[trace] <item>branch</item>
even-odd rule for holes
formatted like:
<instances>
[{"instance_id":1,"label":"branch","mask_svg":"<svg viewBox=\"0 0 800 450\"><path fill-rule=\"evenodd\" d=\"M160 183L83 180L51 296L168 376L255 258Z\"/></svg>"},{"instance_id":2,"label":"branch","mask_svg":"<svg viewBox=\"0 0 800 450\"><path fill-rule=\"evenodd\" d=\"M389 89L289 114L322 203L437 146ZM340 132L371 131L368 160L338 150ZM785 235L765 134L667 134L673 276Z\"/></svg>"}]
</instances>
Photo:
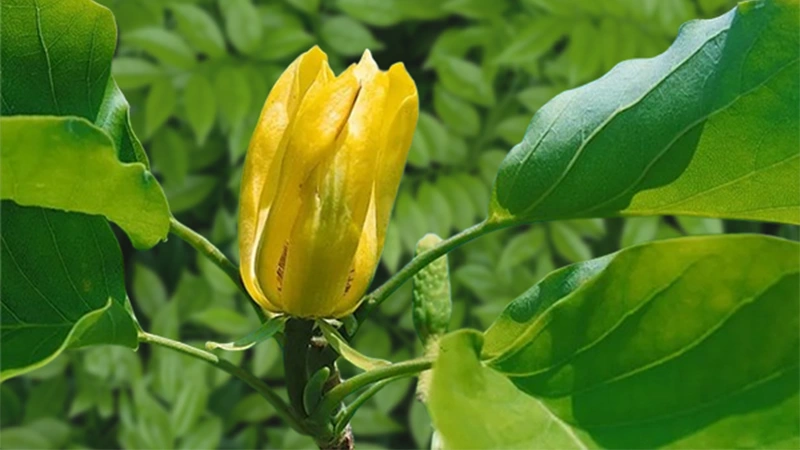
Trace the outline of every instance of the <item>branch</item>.
<instances>
[{"instance_id":1,"label":"branch","mask_svg":"<svg viewBox=\"0 0 800 450\"><path fill-rule=\"evenodd\" d=\"M232 280L237 287L246 297L263 324L267 319L265 313L252 299L242 282L240 275L239 268L232 262L213 244L203 236L180 222L172 216L170 219L170 232L188 243L196 250L215 264Z\"/></svg>"},{"instance_id":2,"label":"branch","mask_svg":"<svg viewBox=\"0 0 800 450\"><path fill-rule=\"evenodd\" d=\"M294 429L303 434L308 434L306 428L280 396L267 385L251 373L244 369L235 365L224 359L220 359L217 355L177 341L145 332L140 332L138 336L139 342L152 344L171 349L204 361L234 376L252 387L272 405L280 416Z\"/></svg>"},{"instance_id":3,"label":"branch","mask_svg":"<svg viewBox=\"0 0 800 450\"><path fill-rule=\"evenodd\" d=\"M439 243L439 245L417 256L413 259L382 285L364 298L360 307L356 310L355 316L359 324L363 322L373 309L387 298L404 283L423 268L438 258L465 243L490 232L512 225L511 223L502 223L483 221Z\"/></svg>"}]
</instances>

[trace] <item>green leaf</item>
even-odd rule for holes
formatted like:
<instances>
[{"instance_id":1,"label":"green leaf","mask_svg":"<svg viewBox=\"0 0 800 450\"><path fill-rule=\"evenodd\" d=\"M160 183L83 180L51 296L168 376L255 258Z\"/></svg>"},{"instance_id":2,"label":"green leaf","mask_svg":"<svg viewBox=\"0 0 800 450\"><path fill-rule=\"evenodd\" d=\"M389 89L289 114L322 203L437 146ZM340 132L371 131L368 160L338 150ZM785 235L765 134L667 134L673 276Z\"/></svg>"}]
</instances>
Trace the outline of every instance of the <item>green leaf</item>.
<instances>
[{"instance_id":1,"label":"green leaf","mask_svg":"<svg viewBox=\"0 0 800 450\"><path fill-rule=\"evenodd\" d=\"M113 60L112 71L113 75L120 87L124 89L133 89L148 86L165 75L161 68L144 59L129 57L120 57Z\"/></svg>"},{"instance_id":2,"label":"green leaf","mask_svg":"<svg viewBox=\"0 0 800 450\"><path fill-rule=\"evenodd\" d=\"M345 16L336 16L323 20L320 32L320 37L333 51L343 56L356 56L362 54L366 48L373 51L377 51L384 48L383 44L375 39L369 29L360 23L349 17Z\"/></svg>"},{"instance_id":3,"label":"green leaf","mask_svg":"<svg viewBox=\"0 0 800 450\"><path fill-rule=\"evenodd\" d=\"M225 29L229 39L235 48L239 51L246 54L250 54L259 48L262 40L262 29L260 17L256 8L250 0L218 0L219 7L225 20Z\"/></svg>"},{"instance_id":4,"label":"green leaf","mask_svg":"<svg viewBox=\"0 0 800 450\"><path fill-rule=\"evenodd\" d=\"M217 109L214 88L209 80L204 76L200 74L193 74L190 78L185 87L184 96L183 94L186 117L195 134L197 144L203 146L212 128L216 118Z\"/></svg>"},{"instance_id":5,"label":"green leaf","mask_svg":"<svg viewBox=\"0 0 800 450\"><path fill-rule=\"evenodd\" d=\"M401 18L397 6L397 0L382 0L378 1L370 0L337 0L336 4L337 8L349 16L367 24L382 27L386 27L396 24ZM406 0L400 0L399 3L403 3Z\"/></svg>"},{"instance_id":6,"label":"green leaf","mask_svg":"<svg viewBox=\"0 0 800 450\"><path fill-rule=\"evenodd\" d=\"M531 112L535 112L537 111L550 100L558 94L562 89L552 86L533 86L522 91L517 94L517 98L521 104L527 108Z\"/></svg>"},{"instance_id":7,"label":"green leaf","mask_svg":"<svg viewBox=\"0 0 800 450\"><path fill-rule=\"evenodd\" d=\"M178 448L182 450L193 450L203 448L213 449L218 447L223 435L223 429L222 422L217 416L211 416L201 422L197 423L179 442Z\"/></svg>"},{"instance_id":8,"label":"green leaf","mask_svg":"<svg viewBox=\"0 0 800 450\"><path fill-rule=\"evenodd\" d=\"M183 138L173 128L165 127L157 134L152 141L150 149L150 153L153 159L154 170L165 178L175 183L183 183L188 174L189 168L189 151Z\"/></svg>"},{"instance_id":9,"label":"green leaf","mask_svg":"<svg viewBox=\"0 0 800 450\"><path fill-rule=\"evenodd\" d=\"M429 394L428 408L434 426L444 443L444 448L469 448L484 449L501 448L582 449L587 448L562 421L548 412L539 401L520 392L506 377L482 365L479 356L482 343L482 334L472 330L461 330L445 336L439 341L439 356L435 364Z\"/></svg>"},{"instance_id":10,"label":"green leaf","mask_svg":"<svg viewBox=\"0 0 800 450\"><path fill-rule=\"evenodd\" d=\"M40 206L104 216L124 229L137 248L149 248L165 238L169 230L169 211L164 194L152 175L140 163L121 164L107 135L86 121L78 118L28 117L5 117L1 119L0 152L3 162L0 172L2 180L0 196L26 206Z\"/></svg>"},{"instance_id":11,"label":"green leaf","mask_svg":"<svg viewBox=\"0 0 800 450\"><path fill-rule=\"evenodd\" d=\"M581 237L574 230L560 222L555 222L550 225L550 233L553 245L560 256L570 262L578 262L590 259L592 255L591 250Z\"/></svg>"},{"instance_id":12,"label":"green leaf","mask_svg":"<svg viewBox=\"0 0 800 450\"><path fill-rule=\"evenodd\" d=\"M385 241L381 259L384 264L390 273L394 273L398 268L403 252L403 244L399 228L394 221L390 221L387 228Z\"/></svg>"},{"instance_id":13,"label":"green leaf","mask_svg":"<svg viewBox=\"0 0 800 450\"><path fill-rule=\"evenodd\" d=\"M121 253L113 233L102 218L37 208L20 207L9 201L2 201L2 254L0 262L0 275L3 281L3 295L0 301L4 313L0 330L4 349L0 357L0 380L5 380L42 366L58 356L65 348L98 344L114 344L137 348L137 332L133 317L127 312Z\"/></svg>"},{"instance_id":14,"label":"green leaf","mask_svg":"<svg viewBox=\"0 0 800 450\"><path fill-rule=\"evenodd\" d=\"M447 200L450 206L450 210L453 214L453 223L457 229L464 229L474 224L477 213L469 193L464 186L451 176L444 176L437 179L436 185ZM418 240L424 232L415 238Z\"/></svg>"},{"instance_id":15,"label":"green leaf","mask_svg":"<svg viewBox=\"0 0 800 450\"><path fill-rule=\"evenodd\" d=\"M190 4L172 4L168 6L172 12L177 24L177 29L186 40L190 44L197 50L213 57L220 57L226 54L225 42L222 33L214 19L205 11L200 7Z\"/></svg>"},{"instance_id":16,"label":"green leaf","mask_svg":"<svg viewBox=\"0 0 800 450\"><path fill-rule=\"evenodd\" d=\"M800 284L800 246L795 242L758 235L728 235L660 241L623 250L618 253L558 270L513 302L486 333L482 354L490 367L508 376L516 387L539 400L548 417L562 423L564 429L584 442L586 447L651 448L664 446L724 448L772 445L792 448L800 443L798 384L799 306L796 297Z\"/></svg>"},{"instance_id":17,"label":"green leaf","mask_svg":"<svg viewBox=\"0 0 800 450\"><path fill-rule=\"evenodd\" d=\"M250 320L239 312L227 308L213 307L194 314L189 318L193 322L204 325L218 333L228 335L241 335L247 332L252 326Z\"/></svg>"},{"instance_id":18,"label":"green leaf","mask_svg":"<svg viewBox=\"0 0 800 450\"><path fill-rule=\"evenodd\" d=\"M153 83L147 95L145 106L145 139L153 136L175 111L177 103L177 92L170 78L163 78Z\"/></svg>"},{"instance_id":19,"label":"green leaf","mask_svg":"<svg viewBox=\"0 0 800 450\"><path fill-rule=\"evenodd\" d=\"M467 17L479 20L484 20L501 16L508 6L507 0L497 0L493 1L479 0L448 0L442 5L442 9L446 11L450 11Z\"/></svg>"},{"instance_id":20,"label":"green leaf","mask_svg":"<svg viewBox=\"0 0 800 450\"><path fill-rule=\"evenodd\" d=\"M719 234L723 233L723 222L719 219L684 216L678 216L676 219L681 228L688 234L696 235L711 234Z\"/></svg>"},{"instance_id":21,"label":"green leaf","mask_svg":"<svg viewBox=\"0 0 800 450\"><path fill-rule=\"evenodd\" d=\"M298 9L306 13L312 14L316 13L319 9L321 0L284 0L293 6Z\"/></svg>"},{"instance_id":22,"label":"green leaf","mask_svg":"<svg viewBox=\"0 0 800 450\"><path fill-rule=\"evenodd\" d=\"M216 96L220 111L220 117L224 120L224 124L229 127L233 127L243 121L249 109L252 95L245 71L239 68L226 66L217 72L214 82Z\"/></svg>"},{"instance_id":23,"label":"green leaf","mask_svg":"<svg viewBox=\"0 0 800 450\"><path fill-rule=\"evenodd\" d=\"M417 204L424 211L430 222L428 229L434 232L440 236L448 237L453 224L453 219L447 199L435 185L426 181L419 188L417 192Z\"/></svg>"},{"instance_id":24,"label":"green leaf","mask_svg":"<svg viewBox=\"0 0 800 450\"><path fill-rule=\"evenodd\" d=\"M434 108L437 114L452 130L461 135L469 137L477 136L480 131L480 117L478 112L474 106L452 94L437 83L434 87L434 96L433 100Z\"/></svg>"},{"instance_id":25,"label":"green leaf","mask_svg":"<svg viewBox=\"0 0 800 450\"><path fill-rule=\"evenodd\" d=\"M566 218L623 215L693 215L800 223L800 157L797 143L800 138L800 112L796 106L800 100L800 76L796 51L799 38L796 2L762 1L743 3L730 13L713 20L686 23L673 46L659 57L624 62L599 80L556 97L536 114L524 139L510 153L500 169L493 193L492 214L495 220L539 221Z\"/></svg>"},{"instance_id":26,"label":"green leaf","mask_svg":"<svg viewBox=\"0 0 800 450\"><path fill-rule=\"evenodd\" d=\"M170 423L174 432L177 437L185 436L192 426L196 424L206 409L209 394L209 390L204 383L192 382L194 383L183 383L178 393L172 409L170 413Z\"/></svg>"},{"instance_id":27,"label":"green leaf","mask_svg":"<svg viewBox=\"0 0 800 450\"><path fill-rule=\"evenodd\" d=\"M184 183L174 185L169 183L164 184L165 193L169 201L170 207L173 213L178 213L186 211L196 206L205 200L214 190L217 184L217 178L209 175L188 175Z\"/></svg>"},{"instance_id":28,"label":"green leaf","mask_svg":"<svg viewBox=\"0 0 800 450\"><path fill-rule=\"evenodd\" d=\"M572 21L559 16L541 16L525 26L521 32L516 34L495 60L496 63L513 67L522 67L529 63L537 61L544 54L550 50L569 30L572 25Z\"/></svg>"},{"instance_id":29,"label":"green leaf","mask_svg":"<svg viewBox=\"0 0 800 450\"><path fill-rule=\"evenodd\" d=\"M8 427L3 429L3 433L0 436L0 446L10 449L14 448L21 449L46 449L55 448L48 439L41 435L39 431L30 427Z\"/></svg>"},{"instance_id":30,"label":"green leaf","mask_svg":"<svg viewBox=\"0 0 800 450\"><path fill-rule=\"evenodd\" d=\"M407 192L403 192L398 196L395 215L396 224L398 224L402 242L405 248L412 251L416 246L418 240L429 231L429 224L427 218L421 208L416 203L411 195Z\"/></svg>"},{"instance_id":31,"label":"green leaf","mask_svg":"<svg viewBox=\"0 0 800 450\"><path fill-rule=\"evenodd\" d=\"M249 349L259 343L267 340L271 338L277 333L282 331L286 318L283 316L277 316L268 320L264 323L256 330L237 340L229 343L219 343L211 341L206 342L205 347L210 350L221 349L228 351L241 351Z\"/></svg>"},{"instance_id":32,"label":"green leaf","mask_svg":"<svg viewBox=\"0 0 800 450\"><path fill-rule=\"evenodd\" d=\"M346 360L355 366L363 370L367 371L383 367L387 367L391 365L390 361L369 357L362 354L351 347L335 328L324 321L321 320L316 322L329 345Z\"/></svg>"},{"instance_id":33,"label":"green leaf","mask_svg":"<svg viewBox=\"0 0 800 450\"><path fill-rule=\"evenodd\" d=\"M495 102L494 90L491 84L479 66L469 61L459 58L444 56L436 60L435 65L439 79L444 87L453 94L473 103L483 106L492 106Z\"/></svg>"},{"instance_id":34,"label":"green leaf","mask_svg":"<svg viewBox=\"0 0 800 450\"><path fill-rule=\"evenodd\" d=\"M626 219L624 224L620 243L620 247L626 247L647 242L656 239L657 233L661 218L657 217L634 217Z\"/></svg>"},{"instance_id":35,"label":"green leaf","mask_svg":"<svg viewBox=\"0 0 800 450\"><path fill-rule=\"evenodd\" d=\"M525 115L517 115L506 118L496 126L495 133L499 137L506 143L513 145L520 141L524 134L531 120Z\"/></svg>"},{"instance_id":36,"label":"green leaf","mask_svg":"<svg viewBox=\"0 0 800 450\"><path fill-rule=\"evenodd\" d=\"M164 64L183 69L188 69L194 66L196 62L195 54L182 38L176 34L168 30L158 27L145 27L126 33L122 37L122 42L127 46L142 50L148 53Z\"/></svg>"},{"instance_id":37,"label":"green leaf","mask_svg":"<svg viewBox=\"0 0 800 450\"><path fill-rule=\"evenodd\" d=\"M394 4L397 11L404 19L427 20L431 20L447 16L449 14L441 7L446 0L404 0Z\"/></svg>"},{"instance_id":38,"label":"green leaf","mask_svg":"<svg viewBox=\"0 0 800 450\"><path fill-rule=\"evenodd\" d=\"M8 0L0 5L3 22L0 39L4 44L0 50L0 58L4 61L0 89L3 116L24 115L69 115L83 117L104 130L111 137L121 161L148 164L146 156L130 125L129 106L110 74L109 68L116 43L116 28L113 15L105 8L91 1L79 0L64 0L50 4L45 8L39 8L35 0ZM64 24L69 24L69 39L64 41Z\"/></svg>"},{"instance_id":39,"label":"green leaf","mask_svg":"<svg viewBox=\"0 0 800 450\"><path fill-rule=\"evenodd\" d=\"M310 34L303 28L302 24L294 21L287 20L282 22L279 26L271 27L265 27L265 32L268 38L256 54L257 58L261 60L272 61L278 61L294 56L307 49L315 42L314 36Z\"/></svg>"},{"instance_id":40,"label":"green leaf","mask_svg":"<svg viewBox=\"0 0 800 450\"><path fill-rule=\"evenodd\" d=\"M133 269L133 275L132 290L134 305L149 318L155 318L158 311L166 304L168 299L166 288L156 272L144 265L135 262Z\"/></svg>"}]
</instances>

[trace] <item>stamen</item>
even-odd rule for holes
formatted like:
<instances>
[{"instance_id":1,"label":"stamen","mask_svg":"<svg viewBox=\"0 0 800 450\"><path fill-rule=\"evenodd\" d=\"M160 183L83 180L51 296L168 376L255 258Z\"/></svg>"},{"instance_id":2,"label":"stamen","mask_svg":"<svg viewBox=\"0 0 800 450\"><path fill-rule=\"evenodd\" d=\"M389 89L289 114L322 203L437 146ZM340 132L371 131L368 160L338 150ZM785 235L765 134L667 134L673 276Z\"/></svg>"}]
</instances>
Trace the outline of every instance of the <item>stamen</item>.
<instances>
[{"instance_id":1,"label":"stamen","mask_svg":"<svg viewBox=\"0 0 800 450\"><path fill-rule=\"evenodd\" d=\"M354 282L355 273L355 269L351 268L346 284L343 295L345 295L348 293L352 286L353 280Z\"/></svg>"},{"instance_id":2,"label":"stamen","mask_svg":"<svg viewBox=\"0 0 800 450\"><path fill-rule=\"evenodd\" d=\"M282 287L285 269L285 267L288 251L288 241L284 245L281 257L280 257L278 265L276 272L277 284L277 288L278 292L282 292Z\"/></svg>"}]
</instances>

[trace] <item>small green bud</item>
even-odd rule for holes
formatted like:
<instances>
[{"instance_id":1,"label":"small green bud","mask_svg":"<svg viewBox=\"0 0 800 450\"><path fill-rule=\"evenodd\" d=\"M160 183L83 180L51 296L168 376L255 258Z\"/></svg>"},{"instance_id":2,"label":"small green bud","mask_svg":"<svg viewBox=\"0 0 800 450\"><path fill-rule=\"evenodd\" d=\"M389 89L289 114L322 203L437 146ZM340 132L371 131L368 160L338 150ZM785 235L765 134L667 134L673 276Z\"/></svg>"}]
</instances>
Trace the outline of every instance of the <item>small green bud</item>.
<instances>
[{"instance_id":1,"label":"small green bud","mask_svg":"<svg viewBox=\"0 0 800 450\"><path fill-rule=\"evenodd\" d=\"M413 305L412 312L415 328L422 342L427 346L430 340L446 333L450 320L452 309L448 262L446 255L437 259L413 276ZM417 243L416 254L418 255L438 245L443 240L434 234L427 234Z\"/></svg>"},{"instance_id":2,"label":"small green bud","mask_svg":"<svg viewBox=\"0 0 800 450\"><path fill-rule=\"evenodd\" d=\"M320 369L313 374L308 381L304 389L303 398L304 407L307 414L311 414L319 403L321 399L323 387L330 376L331 371L329 367L325 366Z\"/></svg>"}]
</instances>

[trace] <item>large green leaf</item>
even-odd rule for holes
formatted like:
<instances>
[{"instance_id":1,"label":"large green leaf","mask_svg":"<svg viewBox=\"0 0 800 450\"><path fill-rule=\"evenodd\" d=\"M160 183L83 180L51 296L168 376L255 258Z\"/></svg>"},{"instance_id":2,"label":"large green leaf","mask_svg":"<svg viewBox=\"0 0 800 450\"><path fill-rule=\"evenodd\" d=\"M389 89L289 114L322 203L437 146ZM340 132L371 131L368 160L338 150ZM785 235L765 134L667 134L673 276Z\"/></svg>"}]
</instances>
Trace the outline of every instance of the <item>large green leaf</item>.
<instances>
[{"instance_id":1,"label":"large green leaf","mask_svg":"<svg viewBox=\"0 0 800 450\"><path fill-rule=\"evenodd\" d=\"M109 10L89 0L4 0L0 6L3 24L0 30L0 39L4 43L0 49L0 58L3 62L0 94L3 116L18 115L39 115L80 116L103 128L112 138L122 161L147 163L146 155L131 128L129 117L129 106L110 74L110 66L116 43L116 27L113 15Z\"/></svg>"},{"instance_id":2,"label":"large green leaf","mask_svg":"<svg viewBox=\"0 0 800 450\"><path fill-rule=\"evenodd\" d=\"M0 329L2 343L0 381L43 366L66 348L105 343L123 345L133 348L137 347L137 330L133 319L126 309L126 300L121 253L115 238L105 220L99 217L19 206L10 201L3 201L0 217L2 221L2 246L0 257L0 275L2 282Z\"/></svg>"},{"instance_id":3,"label":"large green leaf","mask_svg":"<svg viewBox=\"0 0 800 450\"><path fill-rule=\"evenodd\" d=\"M128 234L135 246L142 248L152 247L165 237L169 230L170 215L164 194L152 174L140 163L122 163L118 160L112 143L106 134L85 120L75 117L20 116L0 118L0 153L3 163L0 167L0 198L13 200L21 205L38 206L104 216L119 225Z\"/></svg>"},{"instance_id":4,"label":"large green leaf","mask_svg":"<svg viewBox=\"0 0 800 450\"><path fill-rule=\"evenodd\" d=\"M454 350L443 340L431 392L431 410L437 427L449 443L457 448L462 441L453 427L458 419L489 423L463 438L497 447L724 448L748 446L797 447L800 443L799 353L800 339L798 292L800 288L800 246L795 242L763 236L730 235L661 241L630 248L613 255L564 268L550 275L511 304L486 333L483 347L476 338ZM461 417L459 410L479 415L479 419ZM477 351L488 367L479 367ZM476 405L484 401L486 414ZM500 426L503 432L485 431ZM444 408L457 417L446 416Z\"/></svg>"},{"instance_id":5,"label":"large green leaf","mask_svg":"<svg viewBox=\"0 0 800 450\"><path fill-rule=\"evenodd\" d=\"M654 58L623 62L599 80L555 97L535 115L522 141L508 154L497 175L491 209L492 221L530 221L599 216L682 214L800 223L800 144L800 76L797 50L799 42L798 2L787 0L744 2L731 12L713 20L686 22L671 49Z\"/></svg>"}]
</instances>

